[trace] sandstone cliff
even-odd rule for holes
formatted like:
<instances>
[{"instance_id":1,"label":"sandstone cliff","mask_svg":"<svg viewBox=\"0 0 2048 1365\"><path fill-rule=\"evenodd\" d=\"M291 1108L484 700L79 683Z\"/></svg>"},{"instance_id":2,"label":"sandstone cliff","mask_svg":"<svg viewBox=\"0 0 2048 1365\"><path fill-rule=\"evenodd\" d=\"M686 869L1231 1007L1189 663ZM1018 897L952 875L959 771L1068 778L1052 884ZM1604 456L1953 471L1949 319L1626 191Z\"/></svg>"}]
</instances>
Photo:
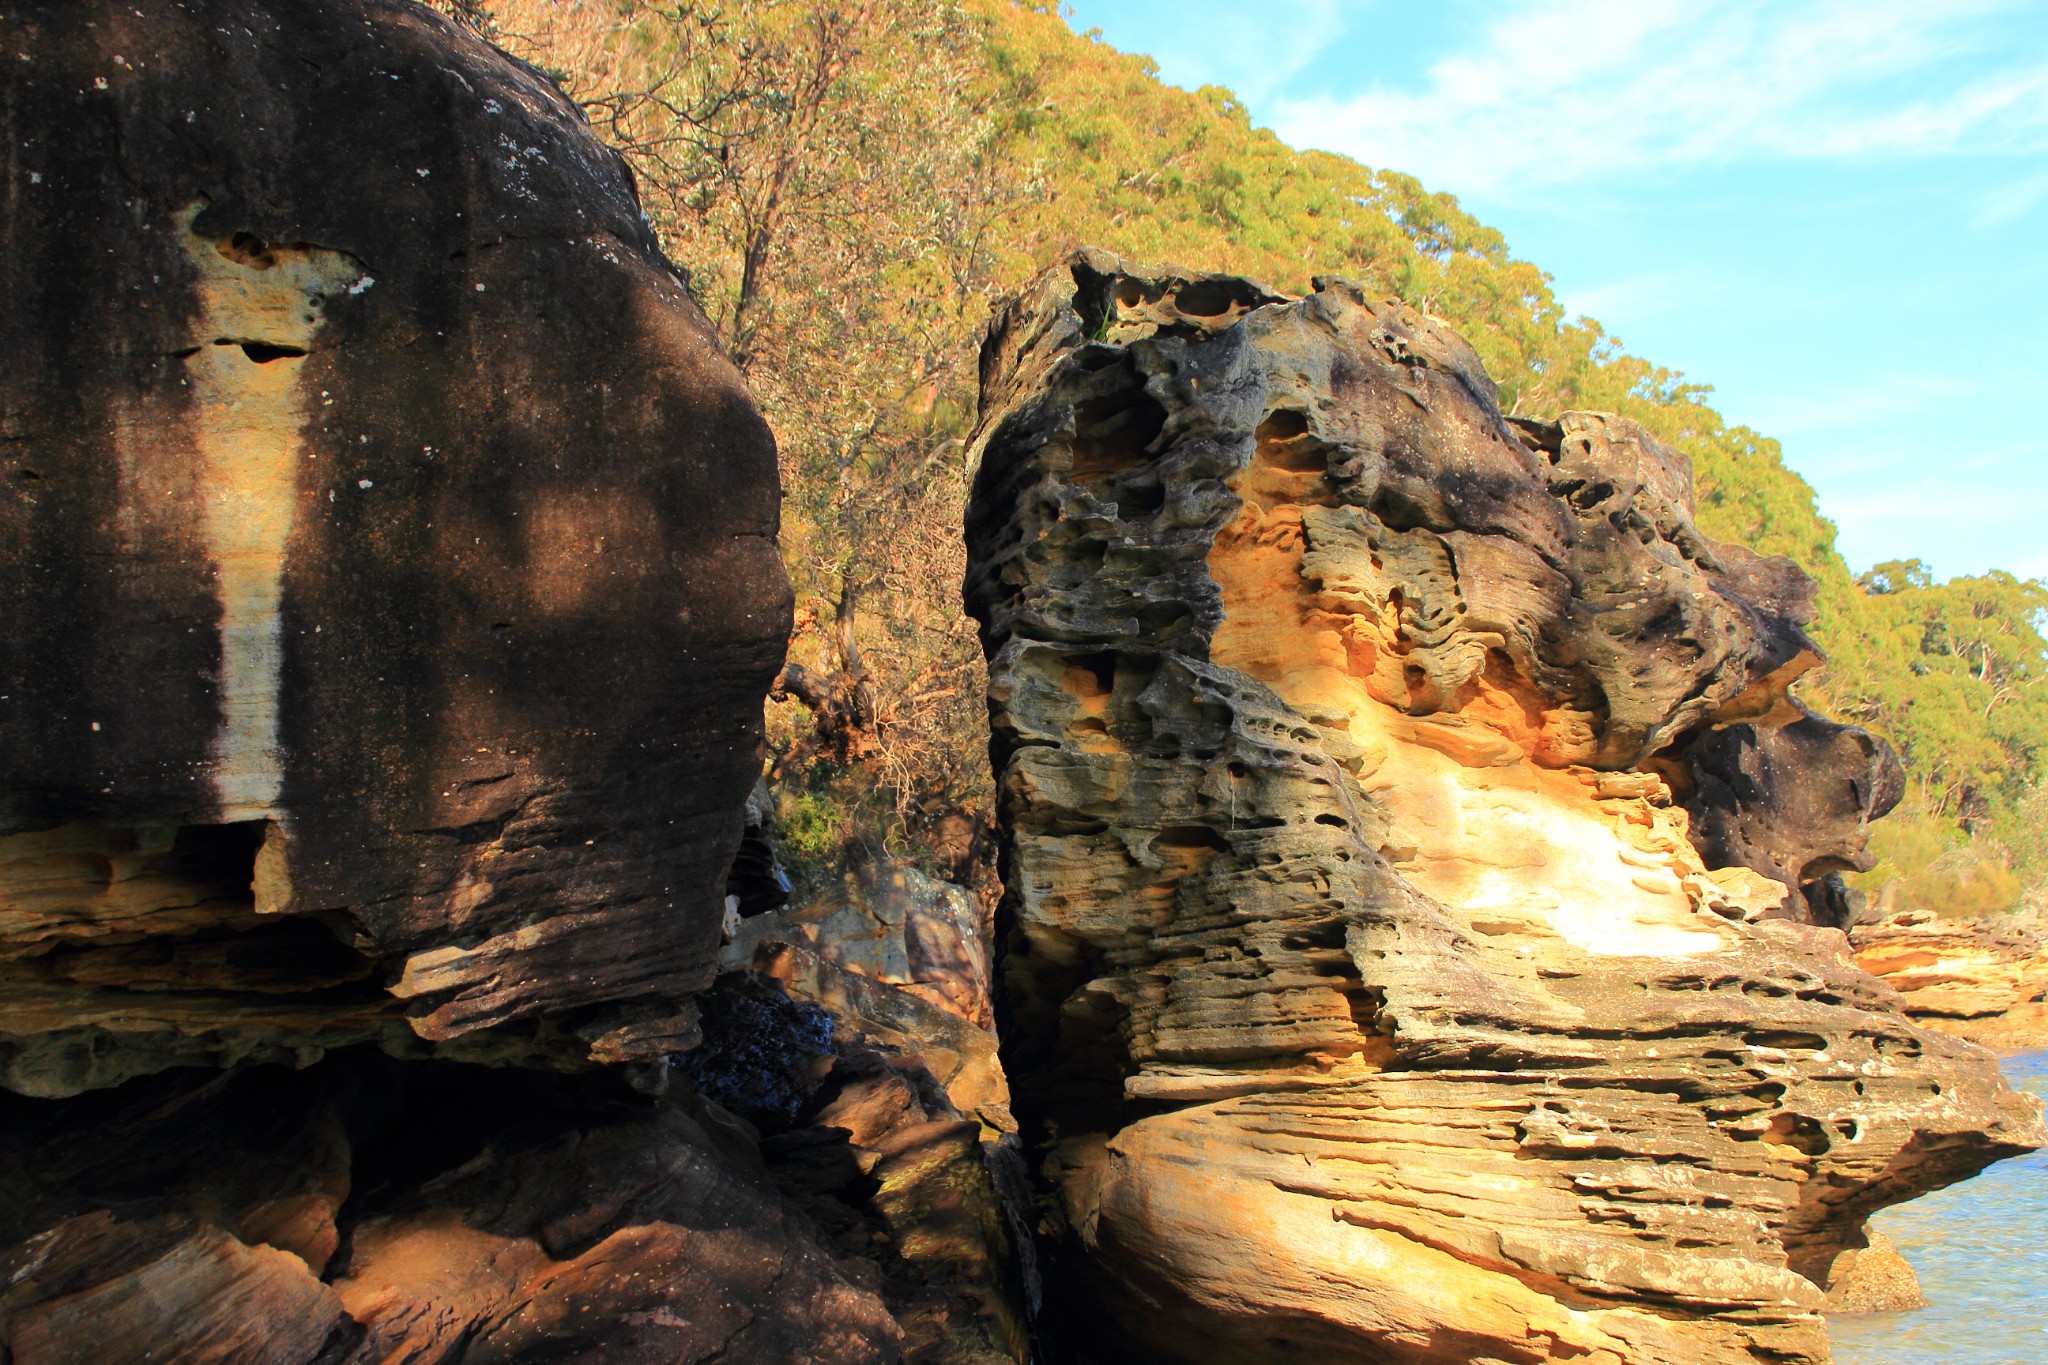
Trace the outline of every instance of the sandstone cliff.
<instances>
[{"instance_id":1,"label":"sandstone cliff","mask_svg":"<svg viewBox=\"0 0 2048 1365\"><path fill-rule=\"evenodd\" d=\"M1943 920L1924 912L1911 912L1856 926L1851 933L1857 964L1901 992L1906 1012L1922 1025L2003 1050L2048 1047L2048 951L2038 918L2014 915L1998 919Z\"/></svg>"},{"instance_id":2,"label":"sandstone cliff","mask_svg":"<svg viewBox=\"0 0 2048 1365\"><path fill-rule=\"evenodd\" d=\"M1893 994L1850 963L1837 872L1862 862L1862 827L1897 798L1896 760L1879 743L1806 714L1786 689L1816 658L1804 632L1812 589L1796 568L1699 535L1686 462L1623 419L1577 412L1549 424L1505 420L1472 350L1434 320L1335 280L1294 301L1245 280L1144 269L1084 251L999 314L984 349L967 598L985 633L1004 834L1000 1021L1015 1100L1042 1188L1066 1350L1084 1360L1710 1363L1826 1360L1822 1297L1870 1213L2041 1142L2038 1109L2004 1088L1988 1053L1912 1025Z\"/></svg>"},{"instance_id":3,"label":"sandstone cliff","mask_svg":"<svg viewBox=\"0 0 2048 1365\"><path fill-rule=\"evenodd\" d=\"M0 957L0 1356L18 1365L94 1362L857 1362L1015 1359L1001 1216L981 1157L989 1126L925 1066L743 968L714 983L767 687L781 662L791 602L775 545L779 491L771 436L647 226L624 168L547 78L402 0L7 1L0 4L0 121L9 154L0 217Z\"/></svg>"}]
</instances>

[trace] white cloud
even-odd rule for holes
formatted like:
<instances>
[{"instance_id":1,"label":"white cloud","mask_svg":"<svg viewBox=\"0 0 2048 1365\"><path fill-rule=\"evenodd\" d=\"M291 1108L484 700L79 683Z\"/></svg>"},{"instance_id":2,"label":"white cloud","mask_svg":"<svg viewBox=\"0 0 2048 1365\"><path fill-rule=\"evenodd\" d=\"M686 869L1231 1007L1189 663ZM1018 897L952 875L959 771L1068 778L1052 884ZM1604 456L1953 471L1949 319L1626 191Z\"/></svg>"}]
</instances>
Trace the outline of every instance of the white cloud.
<instances>
[{"instance_id":1,"label":"white cloud","mask_svg":"<svg viewBox=\"0 0 2048 1365\"><path fill-rule=\"evenodd\" d=\"M1631 320L1664 312L1686 296L1686 282L1676 271L1660 270L1611 281L1605 284L1559 292L1558 300L1569 315L1593 318L1610 328L1626 327Z\"/></svg>"},{"instance_id":2,"label":"white cloud","mask_svg":"<svg viewBox=\"0 0 2048 1365\"><path fill-rule=\"evenodd\" d=\"M1120 32L1110 36L1120 46L1152 56L1166 82L1191 89L1208 84L1228 85L1248 105L1261 106L1345 35L1348 25L1346 9L1357 10L1356 0L1267 0L1255 5L1227 4L1189 6L1177 0L1141 0L1116 6ZM1077 26L1089 23L1086 12L1076 15Z\"/></svg>"},{"instance_id":3,"label":"white cloud","mask_svg":"<svg viewBox=\"0 0 2048 1365\"><path fill-rule=\"evenodd\" d=\"M1977 224L1984 227L2000 226L2023 217L2048 196L2048 170L2007 183L1982 196L1978 201Z\"/></svg>"},{"instance_id":4,"label":"white cloud","mask_svg":"<svg viewBox=\"0 0 2048 1365\"><path fill-rule=\"evenodd\" d=\"M2037 150L2048 146L2048 50L2012 50L2005 30L2034 0L1719 0L1522 0L1475 34L1471 43L1433 66L1419 89L1377 85L1355 95L1275 96L1268 105L1276 131L1291 143L1320 146L1416 174L1434 187L1497 196L1755 157L1809 157ZM1963 54L1978 57L1972 76L1959 84L1945 78L1944 63Z\"/></svg>"},{"instance_id":5,"label":"white cloud","mask_svg":"<svg viewBox=\"0 0 2048 1365\"><path fill-rule=\"evenodd\" d=\"M1867 565L1884 559L1914 557L1925 559L1941 577L2003 568L2023 577L2048 576L2048 547L2040 528L2048 523L2048 479L2039 475L2048 446L2026 444L1982 450L1904 446L1875 452L1859 467L1847 461L1827 473L1798 462L1820 489L1822 510L1838 523L1840 548L1853 565ZM1918 476L1898 477L1902 469L1918 470Z\"/></svg>"},{"instance_id":6,"label":"white cloud","mask_svg":"<svg viewBox=\"0 0 2048 1365\"><path fill-rule=\"evenodd\" d=\"M1996 386L1991 380L1962 373L1895 371L1858 378L1854 383L1786 385L1752 399L1738 415L1741 422L1782 439L1816 433L1839 433L1870 426L1893 427L1902 419L1934 416L1995 393ZM1891 457L1895 463L1920 458L1916 452L1901 448Z\"/></svg>"}]
</instances>

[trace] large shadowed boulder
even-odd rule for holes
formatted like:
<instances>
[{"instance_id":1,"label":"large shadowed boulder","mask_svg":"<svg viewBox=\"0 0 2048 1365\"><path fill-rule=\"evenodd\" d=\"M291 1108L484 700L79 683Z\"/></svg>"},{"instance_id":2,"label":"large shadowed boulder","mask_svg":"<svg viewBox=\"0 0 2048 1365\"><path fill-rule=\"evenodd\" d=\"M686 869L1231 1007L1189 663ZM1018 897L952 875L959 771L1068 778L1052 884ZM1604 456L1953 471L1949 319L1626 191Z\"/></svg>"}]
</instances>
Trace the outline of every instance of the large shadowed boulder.
<instances>
[{"instance_id":1,"label":"large shadowed boulder","mask_svg":"<svg viewBox=\"0 0 2048 1365\"><path fill-rule=\"evenodd\" d=\"M395 0L8 0L1 4L0 383L0 1356L20 1365L177 1360L269 1365L416 1360L885 1364L904 1352L881 1251L833 1246L761 1160L757 1131L673 1076L670 1059L699 1043L768 687L781 662L791 603L775 544L779 494L771 435L641 215L629 175L551 82L420 6ZM946 1171L959 1223L980 1212L978 1127L955 1116L909 1158Z\"/></svg>"},{"instance_id":2,"label":"large shadowed boulder","mask_svg":"<svg viewBox=\"0 0 2048 1365\"><path fill-rule=\"evenodd\" d=\"M419 6L397 0L209 0L150 5L13 0L0 10L10 180L0 215L0 742L0 1077L17 1090L55 1096L175 1065L306 1059L337 1043L560 1066L654 1061L692 1041L691 994L709 983L745 796L757 772L761 698L782 657L790 597L776 551L777 478L770 434L642 216L626 169L550 81Z\"/></svg>"}]
</instances>

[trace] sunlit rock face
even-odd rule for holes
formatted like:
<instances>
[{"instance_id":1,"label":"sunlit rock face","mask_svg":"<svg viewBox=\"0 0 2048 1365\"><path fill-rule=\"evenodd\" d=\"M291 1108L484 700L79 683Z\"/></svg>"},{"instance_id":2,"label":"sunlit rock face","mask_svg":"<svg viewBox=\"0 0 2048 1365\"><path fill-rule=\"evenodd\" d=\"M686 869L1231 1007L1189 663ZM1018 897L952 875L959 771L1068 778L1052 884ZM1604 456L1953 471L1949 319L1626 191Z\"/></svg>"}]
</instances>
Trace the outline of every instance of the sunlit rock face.
<instances>
[{"instance_id":1,"label":"sunlit rock face","mask_svg":"<svg viewBox=\"0 0 2048 1365\"><path fill-rule=\"evenodd\" d=\"M201 0L183 5L17 3L0 10L10 165L0 236L0 907L0 1082L29 1094L59 1096L179 1065L311 1060L333 1045L562 1066L654 1061L694 1036L689 996L712 978L728 866L755 771L761 697L781 658L789 595L776 553L777 486L771 437L644 221L623 167L552 84L413 4Z\"/></svg>"},{"instance_id":2,"label":"sunlit rock face","mask_svg":"<svg viewBox=\"0 0 2048 1365\"><path fill-rule=\"evenodd\" d=\"M1868 1214L2042 1141L2036 1107L2004 1088L1988 1053L1915 1028L1795 885L1853 865L1893 760L1876 743L1809 718L1785 690L1817 658L1804 633L1812 589L1794 565L1709 541L1694 528L1688 464L1626 419L1573 412L1552 425L1509 423L1472 349L1438 322L1337 280L1294 302L1244 280L1145 269L1084 251L999 314L985 346L967 594L988 648L1007 885L999 1016L1017 1112L1037 1152L1068 1352L1078 1359L1703 1362L1824 1361L1823 1291ZM1772 801L1768 784L1703 786L1690 754L1789 725L1818 729L1812 805L1854 817L1821 829L1758 831L1735 817ZM1749 840L1698 841L1690 803Z\"/></svg>"},{"instance_id":3,"label":"sunlit rock face","mask_svg":"<svg viewBox=\"0 0 2048 1365\"><path fill-rule=\"evenodd\" d=\"M2016 916L1944 920L1922 910L1882 917L1854 928L1851 937L1858 965L1900 991L1906 1011L1925 1027L1965 1037L2003 1051L2048 1046L2048 950L2038 920Z\"/></svg>"}]
</instances>

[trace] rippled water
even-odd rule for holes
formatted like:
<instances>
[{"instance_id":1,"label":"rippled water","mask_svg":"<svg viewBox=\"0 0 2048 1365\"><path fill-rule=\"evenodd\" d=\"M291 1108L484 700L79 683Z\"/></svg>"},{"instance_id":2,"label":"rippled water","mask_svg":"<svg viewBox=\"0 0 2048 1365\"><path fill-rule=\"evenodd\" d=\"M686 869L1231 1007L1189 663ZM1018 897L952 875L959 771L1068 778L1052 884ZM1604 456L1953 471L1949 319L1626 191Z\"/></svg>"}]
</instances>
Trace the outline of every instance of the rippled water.
<instances>
[{"instance_id":1,"label":"rippled water","mask_svg":"<svg viewBox=\"0 0 2048 1365\"><path fill-rule=\"evenodd\" d=\"M1873 1220L1917 1270L1929 1307L1914 1312L1833 1319L1830 1324L1837 1365L2041 1365L2048 1360L2048 1150L1996 1165L1971 1180L1879 1215ZM2033 1051L2004 1058L2001 1064L2009 1081L2048 1099L2048 1051Z\"/></svg>"}]
</instances>

